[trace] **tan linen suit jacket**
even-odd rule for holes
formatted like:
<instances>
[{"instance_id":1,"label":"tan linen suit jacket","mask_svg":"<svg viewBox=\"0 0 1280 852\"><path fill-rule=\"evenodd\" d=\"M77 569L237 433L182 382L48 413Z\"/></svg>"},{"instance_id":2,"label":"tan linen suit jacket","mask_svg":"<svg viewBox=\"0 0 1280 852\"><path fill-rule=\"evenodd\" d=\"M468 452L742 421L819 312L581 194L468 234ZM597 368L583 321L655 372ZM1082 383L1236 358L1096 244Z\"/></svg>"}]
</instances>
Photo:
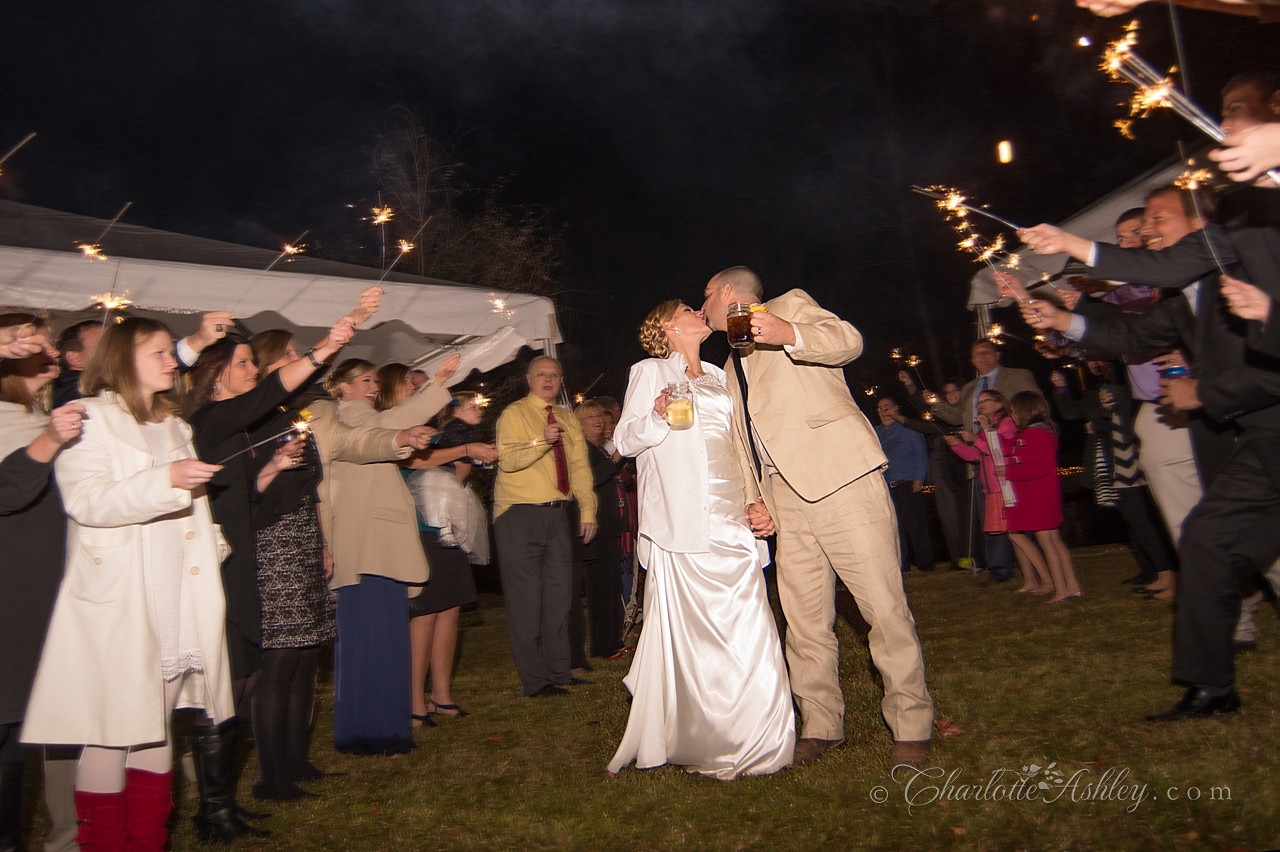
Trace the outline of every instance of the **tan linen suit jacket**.
<instances>
[{"instance_id":1,"label":"tan linen suit jacket","mask_svg":"<svg viewBox=\"0 0 1280 852\"><path fill-rule=\"evenodd\" d=\"M862 336L851 324L822 308L805 292L796 288L766 303L770 312L794 325L803 346L788 353L782 347L757 345L742 355L748 384L748 406L752 423L777 471L802 498L813 503L888 463L873 428L853 399L841 368L861 355L863 344ZM726 363L727 385L734 402L734 419L740 458L747 483L756 482L771 511L775 512L767 488L763 488L753 469L734 358Z\"/></svg>"},{"instance_id":2,"label":"tan linen suit jacket","mask_svg":"<svg viewBox=\"0 0 1280 852\"><path fill-rule=\"evenodd\" d=\"M963 387L959 406L952 406L941 400L934 409L938 417L948 423L967 429L972 429L973 398L980 384L980 377L972 380ZM1001 366L992 389L1004 395L1007 400L1018 392L1027 391L1041 392L1029 370Z\"/></svg>"},{"instance_id":3,"label":"tan linen suit jacket","mask_svg":"<svg viewBox=\"0 0 1280 852\"><path fill-rule=\"evenodd\" d=\"M399 430L376 428L351 428L339 422L337 405L333 400L323 399L311 402L306 409L313 415L309 425L321 464L322 478L318 486L319 502L317 506L324 542L332 548L334 536L334 514L331 496L332 472L336 462L363 464L407 459L412 453L411 448L397 446L396 441Z\"/></svg>"},{"instance_id":4,"label":"tan linen suit jacket","mask_svg":"<svg viewBox=\"0 0 1280 852\"><path fill-rule=\"evenodd\" d=\"M333 537L330 545L335 567L329 588L336 589L359 582L362 574L368 573L411 584L425 584L430 574L419 535L416 506L396 466L388 464L356 464L337 460L327 470L326 479L332 479L329 491L333 516ZM338 418L343 424L354 428L373 427L399 430L423 424L450 402L451 396L445 388L433 383L394 408L380 413L361 401L338 405Z\"/></svg>"}]
</instances>

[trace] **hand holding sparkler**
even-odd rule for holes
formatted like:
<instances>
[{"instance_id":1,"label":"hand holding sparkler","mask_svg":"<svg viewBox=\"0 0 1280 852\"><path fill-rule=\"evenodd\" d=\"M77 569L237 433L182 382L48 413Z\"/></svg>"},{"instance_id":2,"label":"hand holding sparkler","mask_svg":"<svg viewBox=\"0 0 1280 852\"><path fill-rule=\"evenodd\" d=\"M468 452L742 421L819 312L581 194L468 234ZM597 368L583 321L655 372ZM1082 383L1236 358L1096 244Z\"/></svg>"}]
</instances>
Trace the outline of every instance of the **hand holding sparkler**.
<instances>
[{"instance_id":1,"label":"hand holding sparkler","mask_svg":"<svg viewBox=\"0 0 1280 852\"><path fill-rule=\"evenodd\" d=\"M199 353L223 338L234 325L234 316L228 311L213 311L202 315L200 328L187 338L187 342L194 352Z\"/></svg>"},{"instance_id":2,"label":"hand holding sparkler","mask_svg":"<svg viewBox=\"0 0 1280 852\"><path fill-rule=\"evenodd\" d=\"M444 385L449 379L453 377L461 365L462 361L462 357L461 353L454 353L444 360L435 375L434 379L437 385Z\"/></svg>"},{"instance_id":3,"label":"hand holding sparkler","mask_svg":"<svg viewBox=\"0 0 1280 852\"><path fill-rule=\"evenodd\" d=\"M1064 332L1069 328L1072 315L1069 311L1062 310L1050 303L1042 300L1032 300L1020 306L1022 317L1027 324L1034 328L1042 330L1054 330Z\"/></svg>"},{"instance_id":4,"label":"hand holding sparkler","mask_svg":"<svg viewBox=\"0 0 1280 852\"><path fill-rule=\"evenodd\" d=\"M43 351L52 358L56 358L59 353L52 345L45 332L28 323L19 325L0 327L0 359L9 359L20 360Z\"/></svg>"},{"instance_id":5,"label":"hand holding sparkler","mask_svg":"<svg viewBox=\"0 0 1280 852\"><path fill-rule=\"evenodd\" d=\"M223 469L221 465L209 464L194 458L187 458L170 463L169 468L170 483L173 488L190 491L208 482L218 472Z\"/></svg>"},{"instance_id":6,"label":"hand holding sparkler","mask_svg":"<svg viewBox=\"0 0 1280 852\"><path fill-rule=\"evenodd\" d=\"M1036 226L1018 229L1018 237L1038 255L1047 255L1065 253L1082 262L1088 262L1094 246L1091 241L1066 232L1055 226L1047 224L1041 224Z\"/></svg>"},{"instance_id":7,"label":"hand holding sparkler","mask_svg":"<svg viewBox=\"0 0 1280 852\"><path fill-rule=\"evenodd\" d=\"M1244 319L1267 322L1272 308L1272 300L1266 292L1253 285L1223 273L1221 290L1232 313Z\"/></svg>"},{"instance_id":8,"label":"hand holding sparkler","mask_svg":"<svg viewBox=\"0 0 1280 852\"><path fill-rule=\"evenodd\" d=\"M1252 182L1268 170L1280 168L1280 123L1266 123L1230 133L1221 140L1225 148L1209 151L1208 157L1217 162L1222 170L1228 173L1232 180L1240 182ZM1273 185L1268 178L1267 185Z\"/></svg>"},{"instance_id":9,"label":"hand holding sparkler","mask_svg":"<svg viewBox=\"0 0 1280 852\"><path fill-rule=\"evenodd\" d=\"M425 426L416 426L409 429L401 430L396 437L397 446L410 448L414 450L426 450L431 441L437 433L433 428Z\"/></svg>"},{"instance_id":10,"label":"hand holding sparkler","mask_svg":"<svg viewBox=\"0 0 1280 852\"><path fill-rule=\"evenodd\" d=\"M277 472L288 470L298 465L302 460L305 449L307 432L301 432L295 437L289 438L273 455L271 462Z\"/></svg>"},{"instance_id":11,"label":"hand holding sparkler","mask_svg":"<svg viewBox=\"0 0 1280 852\"><path fill-rule=\"evenodd\" d=\"M382 287L376 285L367 288L361 293L357 307L349 315L356 329L380 309L380 298L386 293Z\"/></svg>"}]
</instances>

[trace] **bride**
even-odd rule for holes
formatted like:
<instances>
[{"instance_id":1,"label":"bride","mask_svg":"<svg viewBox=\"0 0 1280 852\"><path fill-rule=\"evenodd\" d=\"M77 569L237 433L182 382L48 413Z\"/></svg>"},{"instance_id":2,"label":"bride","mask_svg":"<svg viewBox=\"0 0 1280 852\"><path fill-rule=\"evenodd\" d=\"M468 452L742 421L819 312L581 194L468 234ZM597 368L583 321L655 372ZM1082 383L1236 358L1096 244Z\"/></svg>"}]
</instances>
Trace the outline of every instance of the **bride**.
<instances>
[{"instance_id":1,"label":"bride","mask_svg":"<svg viewBox=\"0 0 1280 852\"><path fill-rule=\"evenodd\" d=\"M796 736L789 684L762 571L768 557L764 543L754 537L772 534L774 526L762 502L751 502L732 433L732 405L722 370L699 359L700 345L711 333L701 313L674 299L656 307L641 326L640 341L653 358L634 364L614 439L619 453L637 458L639 499L639 557L648 571L644 625L631 669L624 682L634 697L625 733L607 772L612 776L633 762L642 769L671 764L723 780L778 771L792 763ZM671 382L689 382L695 410L692 428L677 432L665 420Z\"/></svg>"}]
</instances>

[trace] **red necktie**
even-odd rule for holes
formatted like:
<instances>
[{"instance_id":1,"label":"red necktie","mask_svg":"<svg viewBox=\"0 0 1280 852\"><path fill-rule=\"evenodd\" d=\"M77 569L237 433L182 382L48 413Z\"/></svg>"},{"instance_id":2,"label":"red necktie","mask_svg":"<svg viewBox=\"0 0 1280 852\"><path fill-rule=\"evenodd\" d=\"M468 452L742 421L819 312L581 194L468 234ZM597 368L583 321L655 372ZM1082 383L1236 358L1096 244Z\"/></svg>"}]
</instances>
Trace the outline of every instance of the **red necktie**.
<instances>
[{"instance_id":1,"label":"red necktie","mask_svg":"<svg viewBox=\"0 0 1280 852\"><path fill-rule=\"evenodd\" d=\"M558 440L552 445L552 449L556 470L556 486L562 494L568 495L570 491L570 484L567 458L564 447L563 440ZM557 423L551 404L546 406L548 425Z\"/></svg>"}]
</instances>

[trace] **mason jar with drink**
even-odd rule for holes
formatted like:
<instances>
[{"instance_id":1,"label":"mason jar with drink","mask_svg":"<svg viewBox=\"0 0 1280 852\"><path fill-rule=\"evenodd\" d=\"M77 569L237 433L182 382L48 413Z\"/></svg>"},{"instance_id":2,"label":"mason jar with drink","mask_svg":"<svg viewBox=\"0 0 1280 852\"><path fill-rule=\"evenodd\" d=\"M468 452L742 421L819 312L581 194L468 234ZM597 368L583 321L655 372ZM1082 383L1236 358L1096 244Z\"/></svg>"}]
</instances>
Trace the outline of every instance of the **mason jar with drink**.
<instances>
[{"instance_id":1,"label":"mason jar with drink","mask_svg":"<svg viewBox=\"0 0 1280 852\"><path fill-rule=\"evenodd\" d=\"M743 349L753 346L754 340L751 329L752 324L751 305L747 303L739 302L727 305L726 322L726 329L729 345L734 348Z\"/></svg>"},{"instance_id":2,"label":"mason jar with drink","mask_svg":"<svg viewBox=\"0 0 1280 852\"><path fill-rule=\"evenodd\" d=\"M681 431L692 427L694 420L694 409L691 386L689 382L669 382L666 389L667 393L667 400L665 412L665 418L672 430Z\"/></svg>"}]
</instances>

